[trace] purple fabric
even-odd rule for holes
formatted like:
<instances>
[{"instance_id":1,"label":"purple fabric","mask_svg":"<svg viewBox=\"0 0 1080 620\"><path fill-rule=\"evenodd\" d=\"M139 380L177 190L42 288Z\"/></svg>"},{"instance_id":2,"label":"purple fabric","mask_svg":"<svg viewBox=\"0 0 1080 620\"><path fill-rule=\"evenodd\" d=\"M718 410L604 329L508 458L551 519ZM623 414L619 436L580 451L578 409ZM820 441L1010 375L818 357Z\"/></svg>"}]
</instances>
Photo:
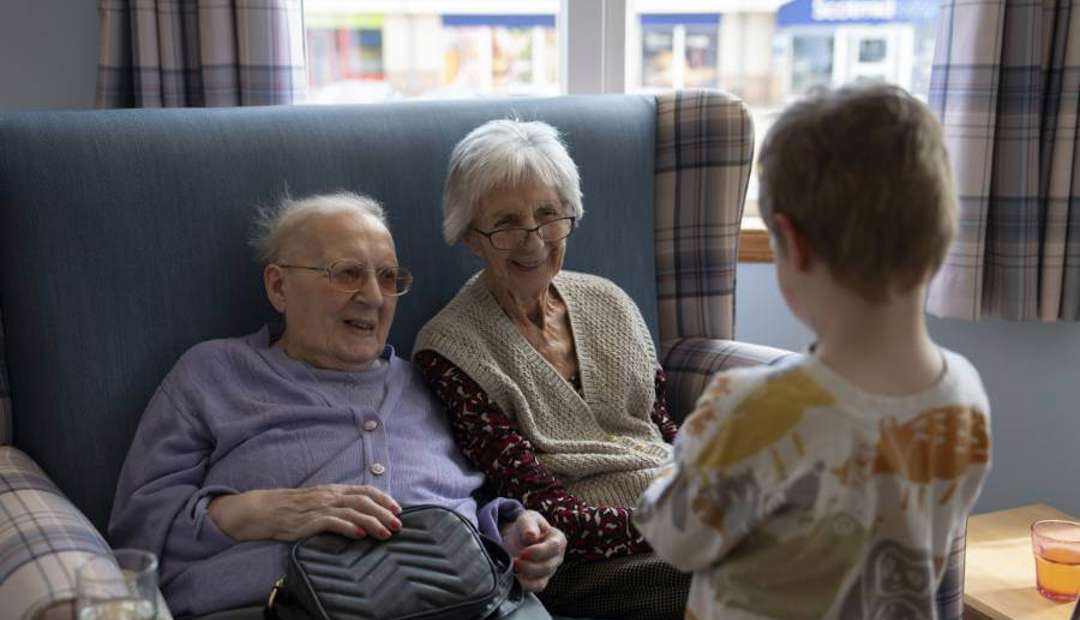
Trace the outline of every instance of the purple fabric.
<instances>
[{"instance_id":1,"label":"purple fabric","mask_svg":"<svg viewBox=\"0 0 1080 620\"><path fill-rule=\"evenodd\" d=\"M472 494L483 484L483 475L469 466L454 444L448 422L417 371L388 347L373 369L357 373L319 370L292 359L271 345L267 328L247 337L209 341L186 352L162 382L142 417L120 477L108 531L114 546L146 548L159 555L162 589L174 615L197 614L263 602L274 581L284 573L289 544L278 541L238 542L222 532L208 515L207 506L214 496L256 489L293 488L334 483L371 485L391 494L401 505L436 504L455 509L478 525L481 531L499 541L498 522L515 518L524 509L516 501L498 499L478 509ZM385 474L373 474L374 464L385 466Z\"/></svg>"}]
</instances>

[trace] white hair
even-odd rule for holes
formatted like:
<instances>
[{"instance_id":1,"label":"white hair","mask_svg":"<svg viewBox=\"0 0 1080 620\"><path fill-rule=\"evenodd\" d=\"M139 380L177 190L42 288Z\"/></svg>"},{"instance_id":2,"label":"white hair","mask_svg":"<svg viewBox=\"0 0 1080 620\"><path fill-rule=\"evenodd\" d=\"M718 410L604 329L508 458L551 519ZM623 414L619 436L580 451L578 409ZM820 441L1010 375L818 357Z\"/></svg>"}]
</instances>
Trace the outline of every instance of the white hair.
<instances>
[{"instance_id":1,"label":"white hair","mask_svg":"<svg viewBox=\"0 0 1080 620\"><path fill-rule=\"evenodd\" d=\"M355 212L374 217L379 223L388 228L384 209L379 202L368 196L346 191L340 191L335 193L314 195L298 199L293 199L286 195L276 207L260 209L255 222L256 231L250 241L264 265L280 261L291 238L298 229L313 216Z\"/></svg>"},{"instance_id":2,"label":"white hair","mask_svg":"<svg viewBox=\"0 0 1080 620\"><path fill-rule=\"evenodd\" d=\"M473 130L455 146L450 158L448 174L443 196L443 234L447 243L453 245L462 239L474 220L479 203L483 196L496 189L532 184L554 188L562 202L571 207L573 216L580 218L584 215L578 169L555 128L545 122L505 119L488 122Z\"/></svg>"}]
</instances>

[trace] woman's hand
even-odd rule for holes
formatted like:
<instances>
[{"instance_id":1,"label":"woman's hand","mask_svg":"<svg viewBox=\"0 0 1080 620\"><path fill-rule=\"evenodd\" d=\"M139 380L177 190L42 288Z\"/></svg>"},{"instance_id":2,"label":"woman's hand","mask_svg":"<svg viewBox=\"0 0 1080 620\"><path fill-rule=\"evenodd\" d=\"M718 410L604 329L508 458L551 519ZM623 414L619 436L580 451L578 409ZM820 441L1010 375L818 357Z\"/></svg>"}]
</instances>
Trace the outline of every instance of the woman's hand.
<instances>
[{"instance_id":1,"label":"woman's hand","mask_svg":"<svg viewBox=\"0 0 1080 620\"><path fill-rule=\"evenodd\" d=\"M255 490L233 495L222 495L215 498L208 505L209 516L224 533L239 541L272 539L286 541L296 540L316 533L331 532L354 538L362 538L368 535L381 539L387 539L402 526L396 515L402 510L394 499L387 494L371 486L332 484L296 489L277 489Z\"/></svg>"},{"instance_id":2,"label":"woman's hand","mask_svg":"<svg viewBox=\"0 0 1080 620\"><path fill-rule=\"evenodd\" d=\"M502 528L503 547L513 556L514 571L524 590L534 592L542 591L556 570L562 563L567 542L563 533L558 529L550 525L542 515L532 510L526 510L515 521Z\"/></svg>"}]
</instances>

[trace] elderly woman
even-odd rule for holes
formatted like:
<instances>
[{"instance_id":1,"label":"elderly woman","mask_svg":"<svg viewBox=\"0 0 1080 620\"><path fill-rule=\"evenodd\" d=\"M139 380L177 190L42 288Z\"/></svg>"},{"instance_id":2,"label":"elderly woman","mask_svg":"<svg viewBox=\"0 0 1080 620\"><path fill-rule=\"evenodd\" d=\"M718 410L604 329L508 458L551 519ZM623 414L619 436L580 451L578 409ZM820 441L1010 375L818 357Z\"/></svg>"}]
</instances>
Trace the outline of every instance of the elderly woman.
<instances>
[{"instance_id":1,"label":"elderly woman","mask_svg":"<svg viewBox=\"0 0 1080 620\"><path fill-rule=\"evenodd\" d=\"M540 591L561 561L566 539L540 515L514 501L500 498L479 507L473 497L485 479L460 456L441 408L416 370L386 344L398 297L408 291L413 278L399 263L380 205L369 198L345 193L291 201L265 219L257 245L265 262L264 285L271 304L284 316L284 330L264 328L250 336L204 342L187 351L161 383L141 419L119 481L108 532L118 546L146 548L159 554L161 586L174 615L196 615L262 603L285 569L289 542L321 531L352 537L390 538L401 525L396 515L405 504L436 503L458 511L496 539L515 557L515 569L525 590ZM519 609L515 617L548 617L536 602Z\"/></svg>"},{"instance_id":2,"label":"elderly woman","mask_svg":"<svg viewBox=\"0 0 1080 620\"><path fill-rule=\"evenodd\" d=\"M554 128L544 123L497 120L475 129L457 145L451 156L443 202L445 239L451 244L462 242L486 265L419 334L413 359L449 410L458 444L504 496L517 498L566 532L569 558L540 597L552 612L614 618L683 618L690 578L657 558L630 520L639 495L671 457L670 442L678 429L665 411L664 379L646 326L635 303L614 283L592 275L562 271L567 240L583 214L578 171Z\"/></svg>"}]
</instances>

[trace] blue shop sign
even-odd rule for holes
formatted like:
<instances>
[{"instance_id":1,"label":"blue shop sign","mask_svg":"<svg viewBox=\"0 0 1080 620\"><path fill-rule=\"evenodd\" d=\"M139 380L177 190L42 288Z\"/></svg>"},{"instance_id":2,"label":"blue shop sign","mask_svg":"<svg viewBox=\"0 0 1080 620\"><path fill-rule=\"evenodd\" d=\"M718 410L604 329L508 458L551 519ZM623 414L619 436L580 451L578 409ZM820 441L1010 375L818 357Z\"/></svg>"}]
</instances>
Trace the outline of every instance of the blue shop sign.
<instances>
[{"instance_id":1,"label":"blue shop sign","mask_svg":"<svg viewBox=\"0 0 1080 620\"><path fill-rule=\"evenodd\" d=\"M777 27L813 25L870 24L881 24L932 20L936 18L938 7L938 0L793 0L781 6L777 14Z\"/></svg>"},{"instance_id":2,"label":"blue shop sign","mask_svg":"<svg viewBox=\"0 0 1080 620\"><path fill-rule=\"evenodd\" d=\"M486 14L446 14L441 16L442 26L453 27L484 26L496 26L521 28L534 27L543 27L554 28L556 24L555 15L547 14L510 14L506 15Z\"/></svg>"},{"instance_id":3,"label":"blue shop sign","mask_svg":"<svg viewBox=\"0 0 1080 620\"><path fill-rule=\"evenodd\" d=\"M640 13L640 21L643 26L662 25L684 25L697 24L714 26L718 25L721 19L721 14L717 13Z\"/></svg>"}]
</instances>

